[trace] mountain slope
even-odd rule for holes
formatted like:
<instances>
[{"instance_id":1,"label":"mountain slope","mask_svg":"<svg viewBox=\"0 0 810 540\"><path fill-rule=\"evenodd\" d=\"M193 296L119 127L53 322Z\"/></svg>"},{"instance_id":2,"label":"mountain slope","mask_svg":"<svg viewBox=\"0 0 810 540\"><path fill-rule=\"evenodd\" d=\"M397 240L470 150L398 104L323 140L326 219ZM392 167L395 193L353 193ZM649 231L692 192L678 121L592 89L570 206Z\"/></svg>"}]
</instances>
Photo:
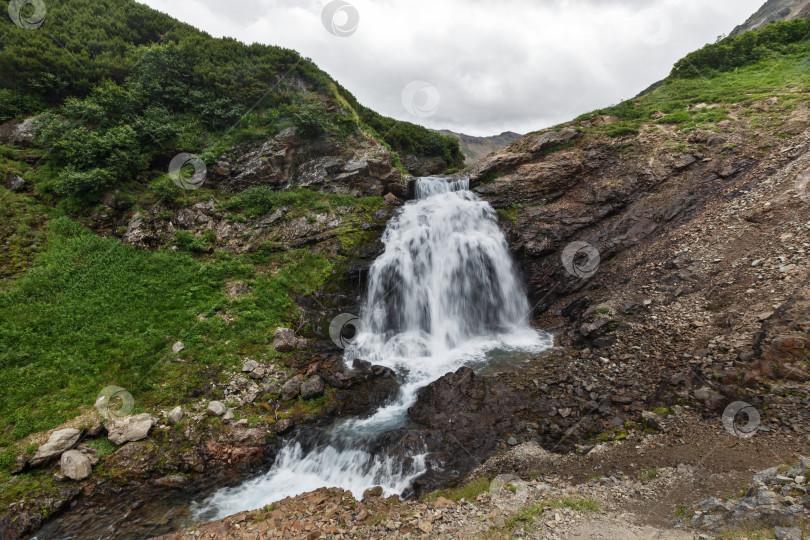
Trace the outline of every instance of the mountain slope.
<instances>
[{"instance_id":1,"label":"mountain slope","mask_svg":"<svg viewBox=\"0 0 810 540\"><path fill-rule=\"evenodd\" d=\"M497 135L486 137L479 137L453 132L446 129L437 131L443 135L457 139L460 144L462 152L466 159L466 164L470 165L492 153L505 147L517 140L522 135L512 132L505 132Z\"/></svg>"},{"instance_id":2,"label":"mountain slope","mask_svg":"<svg viewBox=\"0 0 810 540\"><path fill-rule=\"evenodd\" d=\"M793 19L810 15L810 0L768 0L763 6L744 23L738 26L731 32L730 36L735 36L747 31L755 30L759 30L770 23L792 20Z\"/></svg>"}]
</instances>

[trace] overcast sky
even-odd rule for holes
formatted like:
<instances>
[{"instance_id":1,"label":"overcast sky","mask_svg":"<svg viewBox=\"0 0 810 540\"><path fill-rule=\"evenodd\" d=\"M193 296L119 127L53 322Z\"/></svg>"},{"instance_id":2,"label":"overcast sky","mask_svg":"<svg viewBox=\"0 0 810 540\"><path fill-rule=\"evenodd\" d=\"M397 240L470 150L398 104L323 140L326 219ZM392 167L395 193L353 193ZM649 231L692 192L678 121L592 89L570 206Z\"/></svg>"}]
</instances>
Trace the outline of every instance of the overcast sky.
<instances>
[{"instance_id":1,"label":"overcast sky","mask_svg":"<svg viewBox=\"0 0 810 540\"><path fill-rule=\"evenodd\" d=\"M569 120L580 114L625 100L667 75L675 61L742 23L762 5L762 0L227 0L140 0L217 37L230 36L248 43L256 42L292 48L311 59L353 93L364 104L385 115L439 129L444 128L475 135L492 135L508 130L524 133Z\"/></svg>"}]
</instances>

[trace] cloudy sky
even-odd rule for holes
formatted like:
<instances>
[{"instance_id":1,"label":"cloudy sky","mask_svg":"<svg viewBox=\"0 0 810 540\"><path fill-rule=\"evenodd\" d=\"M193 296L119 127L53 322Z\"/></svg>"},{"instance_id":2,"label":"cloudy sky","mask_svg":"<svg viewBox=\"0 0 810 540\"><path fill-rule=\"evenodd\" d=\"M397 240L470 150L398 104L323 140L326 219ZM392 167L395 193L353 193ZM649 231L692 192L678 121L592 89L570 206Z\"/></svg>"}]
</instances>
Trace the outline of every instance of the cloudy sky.
<instances>
[{"instance_id":1,"label":"cloudy sky","mask_svg":"<svg viewBox=\"0 0 810 540\"><path fill-rule=\"evenodd\" d=\"M438 129L444 128L476 135L490 135L509 130L523 133L566 121L577 115L630 98L654 82L666 76L676 60L733 29L759 8L764 0L241 0L234 2L219 0L141 0L146 4L215 35L291 48L310 58L353 93L364 104L386 115Z\"/></svg>"}]
</instances>

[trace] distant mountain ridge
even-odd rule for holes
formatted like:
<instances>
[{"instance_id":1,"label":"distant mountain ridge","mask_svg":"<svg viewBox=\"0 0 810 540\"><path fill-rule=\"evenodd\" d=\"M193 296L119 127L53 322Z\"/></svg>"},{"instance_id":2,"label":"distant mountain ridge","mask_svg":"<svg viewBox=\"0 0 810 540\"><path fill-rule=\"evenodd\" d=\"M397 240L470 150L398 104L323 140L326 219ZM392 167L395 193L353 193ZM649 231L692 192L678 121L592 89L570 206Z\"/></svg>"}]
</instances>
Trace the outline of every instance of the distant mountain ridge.
<instances>
[{"instance_id":1,"label":"distant mountain ridge","mask_svg":"<svg viewBox=\"0 0 810 540\"><path fill-rule=\"evenodd\" d=\"M760 9L741 25L737 26L729 35L734 36L750 30L757 30L761 29L768 24L781 21L786 21L810 15L810 0L768 0Z\"/></svg>"},{"instance_id":2,"label":"distant mountain ridge","mask_svg":"<svg viewBox=\"0 0 810 540\"><path fill-rule=\"evenodd\" d=\"M447 130L437 130L440 134L454 138L459 141L462 152L466 159L466 164L470 165L496 151L503 149L519 139L523 135L509 131L497 135L486 137L478 137L454 132Z\"/></svg>"}]
</instances>

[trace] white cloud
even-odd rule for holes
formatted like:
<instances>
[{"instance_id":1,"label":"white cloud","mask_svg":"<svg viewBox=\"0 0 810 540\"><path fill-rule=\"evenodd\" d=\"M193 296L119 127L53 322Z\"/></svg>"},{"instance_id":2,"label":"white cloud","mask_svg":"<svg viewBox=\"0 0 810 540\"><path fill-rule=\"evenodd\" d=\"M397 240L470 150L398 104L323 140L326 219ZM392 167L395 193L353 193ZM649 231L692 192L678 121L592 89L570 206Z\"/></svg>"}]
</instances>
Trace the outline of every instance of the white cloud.
<instances>
[{"instance_id":1,"label":"white cloud","mask_svg":"<svg viewBox=\"0 0 810 540\"><path fill-rule=\"evenodd\" d=\"M383 114L435 128L445 128L477 135L487 135L507 130L526 132L571 119L576 115L627 99L667 75L674 61L727 32L753 14L763 0L503 0L348 0L359 14L359 26L349 37L338 37L327 31L320 16L328 0L242 0L237 4L220 0L141 0L145 3L218 37L229 36L248 43L256 42L291 48L312 59L366 105ZM427 118L412 114L402 102L402 90L413 80L427 81L438 89L441 99L435 113ZM345 11L337 15L336 23L339 27L347 22Z\"/></svg>"}]
</instances>

